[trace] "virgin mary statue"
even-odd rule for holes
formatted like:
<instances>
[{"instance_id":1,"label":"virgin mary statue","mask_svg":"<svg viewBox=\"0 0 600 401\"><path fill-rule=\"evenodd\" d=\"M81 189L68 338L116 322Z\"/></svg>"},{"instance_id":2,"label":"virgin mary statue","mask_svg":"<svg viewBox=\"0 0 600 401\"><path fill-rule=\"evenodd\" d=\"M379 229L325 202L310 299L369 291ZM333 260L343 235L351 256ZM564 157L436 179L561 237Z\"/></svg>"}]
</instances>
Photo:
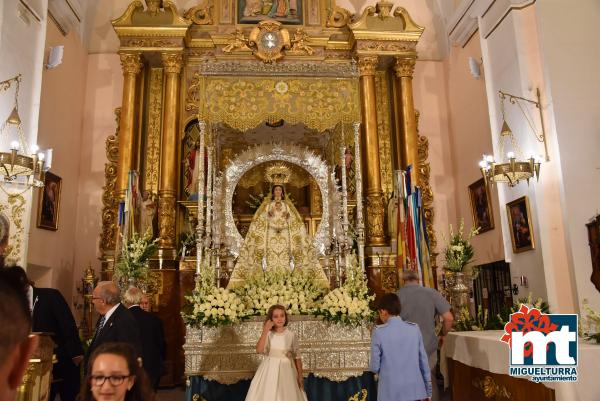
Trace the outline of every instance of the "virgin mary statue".
<instances>
[{"instance_id":1,"label":"virgin mary statue","mask_svg":"<svg viewBox=\"0 0 600 401\"><path fill-rule=\"evenodd\" d=\"M288 182L290 177L290 171L288 167L282 164L276 164L267 169L266 178L272 184L270 196L266 197L254 215L229 282L228 288L233 288L243 285L246 278L257 272L264 272L268 270L282 270L293 271L297 269L302 269L310 272L317 282L324 287L328 287L328 281L321 266L311 240L307 233L305 226L299 213L285 193L284 184Z\"/></svg>"}]
</instances>

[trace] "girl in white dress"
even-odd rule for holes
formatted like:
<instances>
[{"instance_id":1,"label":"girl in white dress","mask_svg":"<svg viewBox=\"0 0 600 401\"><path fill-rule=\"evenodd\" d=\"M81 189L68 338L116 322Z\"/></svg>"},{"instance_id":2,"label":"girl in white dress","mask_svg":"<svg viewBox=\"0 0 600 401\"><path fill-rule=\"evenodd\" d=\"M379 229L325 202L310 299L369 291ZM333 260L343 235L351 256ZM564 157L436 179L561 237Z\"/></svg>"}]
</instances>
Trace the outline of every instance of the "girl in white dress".
<instances>
[{"instance_id":1,"label":"girl in white dress","mask_svg":"<svg viewBox=\"0 0 600 401\"><path fill-rule=\"evenodd\" d=\"M284 306L280 305L274 305L269 308L266 321L263 326L263 331L256 347L257 353L264 354L265 358L259 367L252 381L245 400L250 401L307 401L306 395L303 389L303 379L302 364L296 339L294 334L286 328L289 320Z\"/></svg>"}]
</instances>

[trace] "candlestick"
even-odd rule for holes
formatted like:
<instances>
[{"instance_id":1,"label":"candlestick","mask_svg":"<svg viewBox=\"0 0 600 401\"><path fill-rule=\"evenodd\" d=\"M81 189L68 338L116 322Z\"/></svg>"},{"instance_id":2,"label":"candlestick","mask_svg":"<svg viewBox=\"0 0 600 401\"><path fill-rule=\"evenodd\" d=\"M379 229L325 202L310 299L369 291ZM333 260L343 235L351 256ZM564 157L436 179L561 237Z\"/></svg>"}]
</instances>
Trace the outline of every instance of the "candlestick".
<instances>
[{"instance_id":1,"label":"candlestick","mask_svg":"<svg viewBox=\"0 0 600 401\"><path fill-rule=\"evenodd\" d=\"M199 274L201 270L203 245L202 243L204 226L204 177L204 152L206 123L203 121L199 121L200 141L197 158L198 174L198 200L197 204L198 210L197 212L198 216L198 221L196 229L197 235L196 244L197 248L196 269L196 273Z\"/></svg>"},{"instance_id":2,"label":"candlestick","mask_svg":"<svg viewBox=\"0 0 600 401\"><path fill-rule=\"evenodd\" d=\"M348 246L348 210L347 187L346 160L345 155L345 146L340 146L341 162L342 194L342 212L343 236L343 242L346 246L344 247L347 248Z\"/></svg>"},{"instance_id":3,"label":"candlestick","mask_svg":"<svg viewBox=\"0 0 600 401\"><path fill-rule=\"evenodd\" d=\"M356 121L353 125L354 131L355 157L354 159L355 163L355 175L356 197L357 240L359 259L359 264L364 272L365 267L364 246L364 220L363 216L362 177L360 144L360 123Z\"/></svg>"}]
</instances>

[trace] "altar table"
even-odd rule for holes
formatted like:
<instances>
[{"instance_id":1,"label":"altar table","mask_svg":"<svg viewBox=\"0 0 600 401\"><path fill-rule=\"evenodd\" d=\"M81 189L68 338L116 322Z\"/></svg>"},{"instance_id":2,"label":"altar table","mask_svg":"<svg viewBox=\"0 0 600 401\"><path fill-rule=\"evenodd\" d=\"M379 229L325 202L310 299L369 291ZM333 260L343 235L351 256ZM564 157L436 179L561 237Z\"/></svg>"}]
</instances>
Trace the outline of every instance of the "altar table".
<instances>
[{"instance_id":1,"label":"altar table","mask_svg":"<svg viewBox=\"0 0 600 401\"><path fill-rule=\"evenodd\" d=\"M582 341L578 345L578 381L571 383L560 382L534 383L526 378L509 377L509 350L508 345L500 341L503 331L469 331L467 332L450 332L446 338L441 354L441 367L447 385L451 386L454 400L467 401L496 399L501 400L509 399L516 401L591 401L600 400L600 381L598 373L600 365L600 345ZM484 392L496 394L492 397L485 397Z\"/></svg>"}]
</instances>

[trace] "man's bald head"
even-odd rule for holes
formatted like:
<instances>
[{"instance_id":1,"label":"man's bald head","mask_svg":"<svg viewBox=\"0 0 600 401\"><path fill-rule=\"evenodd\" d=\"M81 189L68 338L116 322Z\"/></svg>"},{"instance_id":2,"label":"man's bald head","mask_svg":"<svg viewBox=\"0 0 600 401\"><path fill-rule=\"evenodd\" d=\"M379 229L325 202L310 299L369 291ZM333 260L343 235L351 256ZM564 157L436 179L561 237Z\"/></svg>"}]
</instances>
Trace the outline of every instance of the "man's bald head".
<instances>
[{"instance_id":1,"label":"man's bald head","mask_svg":"<svg viewBox=\"0 0 600 401\"><path fill-rule=\"evenodd\" d=\"M120 293L118 288L114 282L110 281L100 281L94 289L92 295L92 301L94 305L97 312L103 315L120 302Z\"/></svg>"}]
</instances>

